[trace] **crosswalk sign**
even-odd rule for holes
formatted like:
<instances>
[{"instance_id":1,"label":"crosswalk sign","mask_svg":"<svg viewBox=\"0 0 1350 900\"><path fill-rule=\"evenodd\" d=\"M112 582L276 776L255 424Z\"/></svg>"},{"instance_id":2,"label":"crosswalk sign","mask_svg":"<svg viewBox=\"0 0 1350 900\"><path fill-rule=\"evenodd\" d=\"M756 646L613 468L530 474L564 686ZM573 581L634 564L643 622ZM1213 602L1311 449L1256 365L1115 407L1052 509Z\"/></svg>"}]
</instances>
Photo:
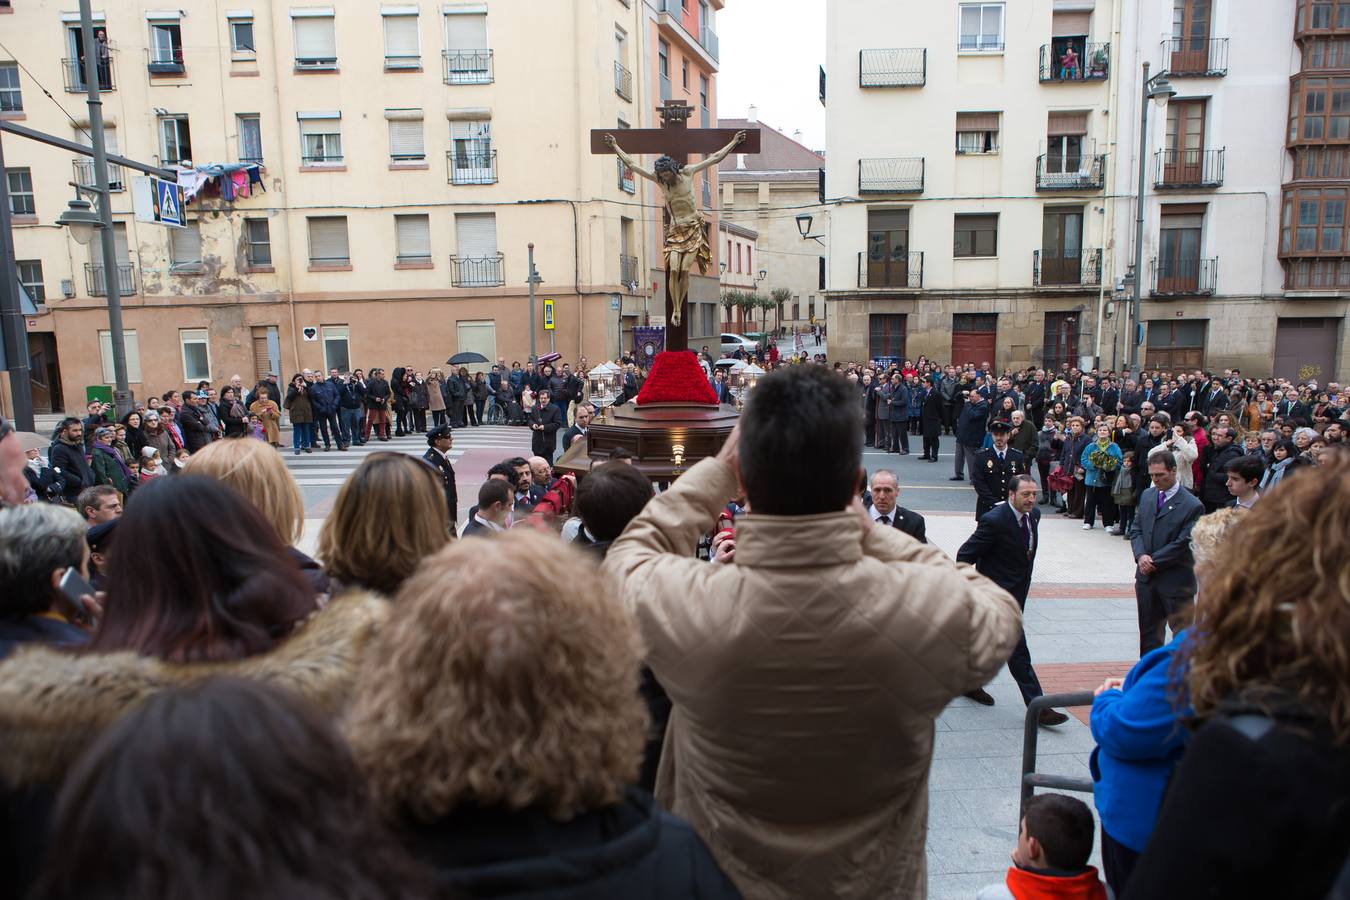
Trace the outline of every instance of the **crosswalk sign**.
<instances>
[{"instance_id":1,"label":"crosswalk sign","mask_svg":"<svg viewBox=\"0 0 1350 900\"><path fill-rule=\"evenodd\" d=\"M183 227L181 204L182 200L181 191L177 183L160 180L156 180L158 215L159 221L163 224Z\"/></svg>"},{"instance_id":2,"label":"crosswalk sign","mask_svg":"<svg viewBox=\"0 0 1350 900\"><path fill-rule=\"evenodd\" d=\"M543 303L544 319L544 330L555 330L554 307L554 299L544 299Z\"/></svg>"}]
</instances>

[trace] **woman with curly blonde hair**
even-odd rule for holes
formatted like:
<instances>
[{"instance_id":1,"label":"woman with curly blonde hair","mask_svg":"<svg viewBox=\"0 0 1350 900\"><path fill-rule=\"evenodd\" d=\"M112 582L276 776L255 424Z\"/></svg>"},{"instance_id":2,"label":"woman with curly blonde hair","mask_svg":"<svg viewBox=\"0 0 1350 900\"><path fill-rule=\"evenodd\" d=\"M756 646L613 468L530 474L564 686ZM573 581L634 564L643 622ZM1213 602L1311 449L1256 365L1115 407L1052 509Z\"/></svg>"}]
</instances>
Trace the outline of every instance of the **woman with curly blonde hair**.
<instances>
[{"instance_id":1,"label":"woman with curly blonde hair","mask_svg":"<svg viewBox=\"0 0 1350 900\"><path fill-rule=\"evenodd\" d=\"M1207 567L1192 640L1181 649L1176 664L1186 668L1186 692L1178 702L1189 702L1198 728L1171 782L1153 835L1132 876L1127 898L1222 896L1325 898L1350 851L1350 699L1350 463L1340 460L1286 482L1245 515L1211 566Z\"/></svg>"},{"instance_id":2,"label":"woman with curly blonde hair","mask_svg":"<svg viewBox=\"0 0 1350 900\"><path fill-rule=\"evenodd\" d=\"M572 896L594 898L739 897L688 824L661 810L647 794L627 788L637 776L648 718L638 692L641 646L636 627L593 564L577 553L560 553L556 539L526 529L497 536L492 554L469 541L446 548L426 561L398 592L389 621L362 669L348 730L351 746L387 819L402 829L410 850L436 870L442 888L457 896Z\"/></svg>"}]
</instances>

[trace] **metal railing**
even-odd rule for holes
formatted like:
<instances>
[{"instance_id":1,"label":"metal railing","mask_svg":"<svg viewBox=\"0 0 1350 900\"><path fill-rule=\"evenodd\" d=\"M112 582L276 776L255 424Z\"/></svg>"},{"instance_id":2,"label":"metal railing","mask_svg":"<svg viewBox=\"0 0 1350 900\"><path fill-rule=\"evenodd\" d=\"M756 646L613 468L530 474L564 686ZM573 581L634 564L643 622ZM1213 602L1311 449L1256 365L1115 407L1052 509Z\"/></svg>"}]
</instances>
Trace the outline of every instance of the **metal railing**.
<instances>
[{"instance_id":1,"label":"metal railing","mask_svg":"<svg viewBox=\"0 0 1350 900\"><path fill-rule=\"evenodd\" d=\"M633 78L631 71L621 64L617 60L614 64L615 90L618 95L625 100L632 101Z\"/></svg>"},{"instance_id":2,"label":"metal railing","mask_svg":"<svg viewBox=\"0 0 1350 900\"><path fill-rule=\"evenodd\" d=\"M400 254L396 255L396 264L403 265L432 264L432 258L430 252L425 253L409 254Z\"/></svg>"},{"instance_id":3,"label":"metal railing","mask_svg":"<svg viewBox=\"0 0 1350 900\"><path fill-rule=\"evenodd\" d=\"M620 283L627 284L637 281L638 275L638 260L636 256L624 254L619 255L620 269Z\"/></svg>"},{"instance_id":4,"label":"metal railing","mask_svg":"<svg viewBox=\"0 0 1350 900\"><path fill-rule=\"evenodd\" d=\"M1110 59L1110 42L1084 43L1075 42L1066 46L1062 52L1056 53L1054 44L1042 45L1040 49L1040 70L1039 80L1043 83L1051 83L1093 81L1104 81L1109 77ZM1074 53L1074 59L1066 61L1065 56L1071 47Z\"/></svg>"},{"instance_id":5,"label":"metal railing","mask_svg":"<svg viewBox=\"0 0 1350 900\"><path fill-rule=\"evenodd\" d=\"M1229 38L1177 38L1163 41L1164 58L1169 60L1167 67L1168 74L1173 77L1220 77L1227 74Z\"/></svg>"},{"instance_id":6,"label":"metal railing","mask_svg":"<svg viewBox=\"0 0 1350 900\"><path fill-rule=\"evenodd\" d=\"M88 86L85 76L84 63L83 59L62 59L62 66L65 91L72 93L86 93ZM97 76L100 92L107 92L115 89L114 68L114 53L110 49L108 60L97 63Z\"/></svg>"},{"instance_id":7,"label":"metal railing","mask_svg":"<svg viewBox=\"0 0 1350 900\"><path fill-rule=\"evenodd\" d=\"M95 297L107 296L107 283L104 267L86 263L85 268L87 290L89 295ZM131 295L137 292L136 287L135 268L130 264L119 264L115 266L120 295Z\"/></svg>"},{"instance_id":8,"label":"metal railing","mask_svg":"<svg viewBox=\"0 0 1350 900\"><path fill-rule=\"evenodd\" d=\"M873 87L892 87L923 86L926 82L926 48L893 48L889 49L864 49L859 51L859 86L864 88Z\"/></svg>"},{"instance_id":9,"label":"metal railing","mask_svg":"<svg viewBox=\"0 0 1350 900\"><path fill-rule=\"evenodd\" d=\"M922 251L908 251L895 256L889 255L880 259L873 259L865 252L858 252L858 288L863 289L922 289L924 255Z\"/></svg>"},{"instance_id":10,"label":"metal railing","mask_svg":"<svg viewBox=\"0 0 1350 900\"><path fill-rule=\"evenodd\" d=\"M504 254L498 253L492 256L472 257L450 256L451 282L453 287L475 287L498 286L504 284Z\"/></svg>"},{"instance_id":11,"label":"metal railing","mask_svg":"<svg viewBox=\"0 0 1350 900\"><path fill-rule=\"evenodd\" d=\"M618 186L621 190L633 195L636 191L636 187L634 174L629 166L628 166L621 160L616 160L618 168Z\"/></svg>"},{"instance_id":12,"label":"metal railing","mask_svg":"<svg viewBox=\"0 0 1350 900\"><path fill-rule=\"evenodd\" d=\"M1102 250L1095 249L1041 249L1033 252L1033 285L1037 287L1096 287L1101 285Z\"/></svg>"},{"instance_id":13,"label":"metal railing","mask_svg":"<svg viewBox=\"0 0 1350 900\"><path fill-rule=\"evenodd\" d=\"M72 161L75 181L83 187L96 187L96 172L94 160L87 158L77 158ZM114 163L108 163L107 168L109 187L109 191L121 191L125 190L124 174L123 167Z\"/></svg>"},{"instance_id":14,"label":"metal railing","mask_svg":"<svg viewBox=\"0 0 1350 900\"><path fill-rule=\"evenodd\" d=\"M1163 189L1170 188L1205 188L1222 186L1224 179L1224 148L1209 150L1160 150L1156 155L1155 187Z\"/></svg>"},{"instance_id":15,"label":"metal railing","mask_svg":"<svg viewBox=\"0 0 1350 900\"><path fill-rule=\"evenodd\" d=\"M175 74L182 74L186 71L183 51L182 47L171 47L166 53L158 48L153 48L146 51L148 73L152 75Z\"/></svg>"},{"instance_id":16,"label":"metal railing","mask_svg":"<svg viewBox=\"0 0 1350 900\"><path fill-rule=\"evenodd\" d=\"M1094 698L1090 690L1070 693L1043 695L1035 698L1028 703L1024 721L1024 744L1023 749L1019 819L1037 788L1073 791L1087 793L1094 791L1091 777L1054 775L1035 771L1039 734L1039 715L1045 709L1091 706Z\"/></svg>"},{"instance_id":17,"label":"metal railing","mask_svg":"<svg viewBox=\"0 0 1350 900\"><path fill-rule=\"evenodd\" d=\"M442 50L444 69L443 79L445 84L483 84L492 83L494 79L493 51L488 48L478 50Z\"/></svg>"},{"instance_id":18,"label":"metal railing","mask_svg":"<svg viewBox=\"0 0 1350 900\"><path fill-rule=\"evenodd\" d=\"M924 188L924 157L915 158L864 158L859 160L859 176L858 189L860 194L921 193Z\"/></svg>"},{"instance_id":19,"label":"metal railing","mask_svg":"<svg viewBox=\"0 0 1350 900\"><path fill-rule=\"evenodd\" d=\"M1156 257L1151 260L1151 295L1157 297L1162 296L1211 295L1216 294L1218 258L1162 258Z\"/></svg>"},{"instance_id":20,"label":"metal railing","mask_svg":"<svg viewBox=\"0 0 1350 900\"><path fill-rule=\"evenodd\" d=\"M421 59L420 55L385 55L384 60L384 65L386 69L416 69L421 67Z\"/></svg>"},{"instance_id":21,"label":"metal railing","mask_svg":"<svg viewBox=\"0 0 1350 900\"><path fill-rule=\"evenodd\" d=\"M302 155L301 160L303 166L341 165L344 161L344 156L340 153L328 153L316 155Z\"/></svg>"},{"instance_id":22,"label":"metal railing","mask_svg":"<svg viewBox=\"0 0 1350 900\"><path fill-rule=\"evenodd\" d=\"M714 60L719 60L719 55L720 41L715 31L705 25L700 30L698 38L699 42Z\"/></svg>"},{"instance_id":23,"label":"metal railing","mask_svg":"<svg viewBox=\"0 0 1350 900\"><path fill-rule=\"evenodd\" d=\"M467 153L449 149L446 154L448 174L448 183L458 185L482 185L497 183L497 150L476 151Z\"/></svg>"},{"instance_id":24,"label":"metal railing","mask_svg":"<svg viewBox=\"0 0 1350 900\"><path fill-rule=\"evenodd\" d=\"M1096 190L1104 187L1105 179L1106 154L1086 154L1081 156L1076 167L1069 166L1075 161L1070 157L1063 157L1057 161L1058 165L1048 159L1047 153L1037 157L1036 178L1037 191L1069 191Z\"/></svg>"}]
</instances>

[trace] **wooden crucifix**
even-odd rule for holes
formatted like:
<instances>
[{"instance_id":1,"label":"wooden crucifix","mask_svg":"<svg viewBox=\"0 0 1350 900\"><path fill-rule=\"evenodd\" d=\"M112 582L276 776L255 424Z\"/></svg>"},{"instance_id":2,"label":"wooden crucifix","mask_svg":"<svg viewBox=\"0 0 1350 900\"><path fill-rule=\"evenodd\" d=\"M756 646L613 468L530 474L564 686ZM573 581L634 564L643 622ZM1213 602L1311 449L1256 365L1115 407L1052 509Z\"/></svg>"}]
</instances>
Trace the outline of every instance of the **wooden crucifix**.
<instances>
[{"instance_id":1,"label":"wooden crucifix","mask_svg":"<svg viewBox=\"0 0 1350 900\"><path fill-rule=\"evenodd\" d=\"M703 216L693 189L693 174L716 166L733 150L757 154L760 149L760 130L687 128L687 121L694 109L680 100L667 100L658 109L663 125L658 129L596 129L591 131L591 153L616 155L637 174L656 183L663 193L668 219L664 251L666 275L666 350L688 350L688 319L686 305L690 273L696 263L705 276L711 263L712 238L708 221ZM630 153L662 154L649 171L637 164ZM685 163L690 153L704 154L704 160L686 168Z\"/></svg>"}]
</instances>

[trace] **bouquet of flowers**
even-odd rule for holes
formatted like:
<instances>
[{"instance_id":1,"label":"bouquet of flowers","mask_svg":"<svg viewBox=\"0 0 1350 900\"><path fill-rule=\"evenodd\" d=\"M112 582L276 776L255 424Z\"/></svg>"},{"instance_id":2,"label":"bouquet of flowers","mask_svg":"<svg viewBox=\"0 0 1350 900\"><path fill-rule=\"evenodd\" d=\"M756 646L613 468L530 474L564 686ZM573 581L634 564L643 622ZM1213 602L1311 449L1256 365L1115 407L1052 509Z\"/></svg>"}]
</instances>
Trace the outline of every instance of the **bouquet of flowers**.
<instances>
[{"instance_id":1,"label":"bouquet of flowers","mask_svg":"<svg viewBox=\"0 0 1350 900\"><path fill-rule=\"evenodd\" d=\"M1099 472L1114 472L1119 466L1119 461L1109 453L1108 448L1109 444L1097 443L1089 454L1088 459Z\"/></svg>"}]
</instances>

